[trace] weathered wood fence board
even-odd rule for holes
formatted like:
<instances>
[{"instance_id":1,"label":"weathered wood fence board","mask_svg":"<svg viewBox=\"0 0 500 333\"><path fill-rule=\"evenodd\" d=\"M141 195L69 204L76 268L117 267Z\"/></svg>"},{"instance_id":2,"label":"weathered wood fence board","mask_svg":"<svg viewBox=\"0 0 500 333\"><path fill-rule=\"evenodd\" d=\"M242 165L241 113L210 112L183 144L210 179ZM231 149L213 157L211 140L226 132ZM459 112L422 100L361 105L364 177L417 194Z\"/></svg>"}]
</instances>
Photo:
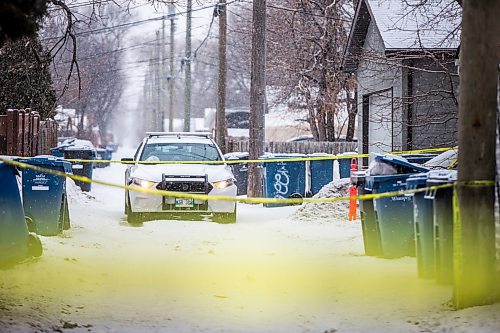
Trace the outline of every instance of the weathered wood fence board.
<instances>
[{"instance_id":1,"label":"weathered wood fence board","mask_svg":"<svg viewBox=\"0 0 500 333\"><path fill-rule=\"evenodd\" d=\"M50 148L57 145L57 123L53 120L40 121L40 117L38 113L26 108L25 110L7 110L6 115L0 115L0 155L21 156L32 156L42 154L50 154ZM41 130L43 130L42 136L39 135Z\"/></svg>"},{"instance_id":2,"label":"weathered wood fence board","mask_svg":"<svg viewBox=\"0 0 500 333\"><path fill-rule=\"evenodd\" d=\"M265 146L264 148L265 152L274 153L299 153L303 154L322 153L338 154L346 152L354 152L357 148L357 142L265 142ZM227 152L249 152L249 140L236 140L229 138L227 140Z\"/></svg>"},{"instance_id":3,"label":"weathered wood fence board","mask_svg":"<svg viewBox=\"0 0 500 333\"><path fill-rule=\"evenodd\" d=\"M37 141L37 150L38 154L51 154L50 148L57 146L57 122L51 119L47 119L47 120L40 122Z\"/></svg>"}]
</instances>

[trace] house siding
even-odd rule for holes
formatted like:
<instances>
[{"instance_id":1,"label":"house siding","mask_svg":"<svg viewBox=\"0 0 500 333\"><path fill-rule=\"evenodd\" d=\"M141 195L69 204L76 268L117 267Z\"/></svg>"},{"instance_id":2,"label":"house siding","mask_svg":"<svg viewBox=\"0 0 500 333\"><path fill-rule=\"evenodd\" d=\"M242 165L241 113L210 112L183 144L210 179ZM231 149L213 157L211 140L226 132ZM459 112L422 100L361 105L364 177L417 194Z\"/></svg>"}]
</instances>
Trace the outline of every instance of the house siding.
<instances>
[{"instance_id":1,"label":"house siding","mask_svg":"<svg viewBox=\"0 0 500 333\"><path fill-rule=\"evenodd\" d=\"M392 137L392 147L385 147L384 151L398 150L402 149L402 133L403 109L401 101L402 91L402 76L401 63L388 60L385 56L384 44L373 19L368 28L367 34L357 71L358 101L358 133L359 151L362 152L364 139L362 134L363 124L363 97L381 91L388 89L392 89L392 100L388 100L384 108L389 116L392 113L393 122ZM381 151L371 143L368 148L369 152L376 151ZM371 125L374 125L372 120Z\"/></svg>"},{"instance_id":2,"label":"house siding","mask_svg":"<svg viewBox=\"0 0 500 333\"><path fill-rule=\"evenodd\" d=\"M447 60L424 58L405 62L411 69L405 68L402 73L404 102L404 115L405 123L409 125L404 127L403 140L405 149L421 149L435 147L448 147L457 145L458 99L458 85L459 81L456 67L452 58ZM412 113L411 119L408 118L408 112ZM408 80L413 80L409 85Z\"/></svg>"}]
</instances>

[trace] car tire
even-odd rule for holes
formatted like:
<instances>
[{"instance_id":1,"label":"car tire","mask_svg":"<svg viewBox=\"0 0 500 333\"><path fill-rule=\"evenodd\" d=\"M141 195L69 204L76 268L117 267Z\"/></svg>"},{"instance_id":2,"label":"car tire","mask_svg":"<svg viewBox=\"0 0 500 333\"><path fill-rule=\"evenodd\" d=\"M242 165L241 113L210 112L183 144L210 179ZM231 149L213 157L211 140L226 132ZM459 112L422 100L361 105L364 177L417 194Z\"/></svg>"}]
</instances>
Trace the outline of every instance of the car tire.
<instances>
[{"instance_id":1,"label":"car tire","mask_svg":"<svg viewBox=\"0 0 500 333\"><path fill-rule=\"evenodd\" d=\"M213 213L213 221L220 224L231 224L236 223L236 207L233 213Z\"/></svg>"},{"instance_id":2,"label":"car tire","mask_svg":"<svg viewBox=\"0 0 500 333\"><path fill-rule=\"evenodd\" d=\"M130 225L135 226L141 226L142 224L142 217L141 213L138 213L132 212L130 205L130 198L127 196L125 208L126 208L127 221Z\"/></svg>"},{"instance_id":3,"label":"car tire","mask_svg":"<svg viewBox=\"0 0 500 333\"><path fill-rule=\"evenodd\" d=\"M125 191L124 209L124 214L127 215L129 214L130 210L129 200L128 191Z\"/></svg>"},{"instance_id":4,"label":"car tire","mask_svg":"<svg viewBox=\"0 0 500 333\"><path fill-rule=\"evenodd\" d=\"M130 225L135 226L141 226L142 224L142 217L140 213L136 213L129 211L129 213L127 216L127 221Z\"/></svg>"}]
</instances>

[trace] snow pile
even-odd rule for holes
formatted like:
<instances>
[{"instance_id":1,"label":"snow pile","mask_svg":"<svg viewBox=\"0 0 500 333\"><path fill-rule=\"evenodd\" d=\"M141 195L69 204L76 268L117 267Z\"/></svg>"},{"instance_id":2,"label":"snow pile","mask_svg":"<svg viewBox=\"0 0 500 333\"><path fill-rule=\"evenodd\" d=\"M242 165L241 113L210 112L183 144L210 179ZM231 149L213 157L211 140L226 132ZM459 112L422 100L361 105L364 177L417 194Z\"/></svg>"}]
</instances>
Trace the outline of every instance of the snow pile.
<instances>
[{"instance_id":1,"label":"snow pile","mask_svg":"<svg viewBox=\"0 0 500 333\"><path fill-rule=\"evenodd\" d=\"M332 221L333 220L347 220L348 217L349 201L336 201L338 202L320 203L306 203L295 212L293 218L297 220L313 221L322 220ZM349 197L349 193L350 179L339 179L331 182L323 187L313 198Z\"/></svg>"},{"instance_id":2,"label":"snow pile","mask_svg":"<svg viewBox=\"0 0 500 333\"><path fill-rule=\"evenodd\" d=\"M95 199L95 197L87 193L82 191L80 187L75 183L73 179L69 178L66 178L66 191L69 203L73 203L90 202L90 200Z\"/></svg>"}]
</instances>

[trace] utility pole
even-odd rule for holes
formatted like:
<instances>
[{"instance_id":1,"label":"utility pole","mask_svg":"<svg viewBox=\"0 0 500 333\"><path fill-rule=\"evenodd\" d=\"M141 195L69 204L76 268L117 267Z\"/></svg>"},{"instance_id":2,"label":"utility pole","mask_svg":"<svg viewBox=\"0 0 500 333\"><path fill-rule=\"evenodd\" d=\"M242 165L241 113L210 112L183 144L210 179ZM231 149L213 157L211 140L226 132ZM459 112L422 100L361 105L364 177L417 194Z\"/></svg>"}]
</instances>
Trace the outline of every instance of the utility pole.
<instances>
[{"instance_id":1,"label":"utility pole","mask_svg":"<svg viewBox=\"0 0 500 333\"><path fill-rule=\"evenodd\" d=\"M143 99L142 107L144 111L144 113L142 119L137 119L138 121L142 121L142 132L146 132L148 131L148 127L151 109L150 96L150 81L151 65L151 61L150 59L148 66L148 72L146 72L144 83L143 94L142 100Z\"/></svg>"},{"instance_id":2,"label":"utility pole","mask_svg":"<svg viewBox=\"0 0 500 333\"><path fill-rule=\"evenodd\" d=\"M500 13L500 2L496 0L479 0L475 1L462 1L462 33L460 51L459 137L458 176L458 183L456 187L454 233L454 304L457 309L493 303L495 285L499 283L495 278L495 253L494 186L485 184L472 186L465 183L476 181L495 182L495 151L496 133L495 122L497 107L497 91L498 69L497 48L499 44L500 28L498 17Z\"/></svg>"},{"instance_id":3,"label":"utility pole","mask_svg":"<svg viewBox=\"0 0 500 333\"><path fill-rule=\"evenodd\" d=\"M265 134L264 129L264 118L266 107L266 79L265 70L266 64L265 60L266 56L266 0L253 0L252 45L251 70L250 109L250 121L249 158L253 160L257 159L263 154ZM249 197L258 197L262 196L262 181L260 171L260 167L254 163L249 163L248 194Z\"/></svg>"},{"instance_id":4,"label":"utility pole","mask_svg":"<svg viewBox=\"0 0 500 333\"><path fill-rule=\"evenodd\" d=\"M187 6L186 11L187 15L186 24L186 44L184 64L185 68L185 72L184 111L184 132L190 132L191 108L191 45L191 40L192 18L192 0L187 0Z\"/></svg>"},{"instance_id":5,"label":"utility pole","mask_svg":"<svg viewBox=\"0 0 500 333\"><path fill-rule=\"evenodd\" d=\"M172 1L168 6L168 14L170 18L170 57L169 61L170 63L169 88L169 105L168 112L169 126L168 130L173 133L173 124L174 120L173 113L174 86L174 61L175 51L174 47L175 39L175 10L176 12L175 6Z\"/></svg>"},{"instance_id":6,"label":"utility pole","mask_svg":"<svg viewBox=\"0 0 500 333\"><path fill-rule=\"evenodd\" d=\"M165 106L166 96L166 84L167 86L166 79L167 81L166 72L166 45L165 22L165 17L162 20L162 32L161 55L161 89L162 103L162 107L160 116L161 122L160 127L160 131L164 131L165 127L165 116L166 110Z\"/></svg>"},{"instance_id":7,"label":"utility pole","mask_svg":"<svg viewBox=\"0 0 500 333\"><path fill-rule=\"evenodd\" d=\"M154 119L154 123L153 127L155 131L161 131L160 123L161 121L161 114L163 107L163 95L161 91L161 76L160 71L161 69L160 64L160 60L159 62L161 52L160 51L160 32L158 29L156 32L156 37L155 54L154 58L155 68L155 80L157 99L157 106Z\"/></svg>"},{"instance_id":8,"label":"utility pole","mask_svg":"<svg viewBox=\"0 0 500 333\"><path fill-rule=\"evenodd\" d=\"M219 33L218 56L218 74L217 97L216 120L216 141L223 153L227 152L225 143L227 134L227 127L225 111L226 101L227 64L226 52L227 48L227 21L226 0L219 0L219 3L216 8L216 14L219 18Z\"/></svg>"}]
</instances>

